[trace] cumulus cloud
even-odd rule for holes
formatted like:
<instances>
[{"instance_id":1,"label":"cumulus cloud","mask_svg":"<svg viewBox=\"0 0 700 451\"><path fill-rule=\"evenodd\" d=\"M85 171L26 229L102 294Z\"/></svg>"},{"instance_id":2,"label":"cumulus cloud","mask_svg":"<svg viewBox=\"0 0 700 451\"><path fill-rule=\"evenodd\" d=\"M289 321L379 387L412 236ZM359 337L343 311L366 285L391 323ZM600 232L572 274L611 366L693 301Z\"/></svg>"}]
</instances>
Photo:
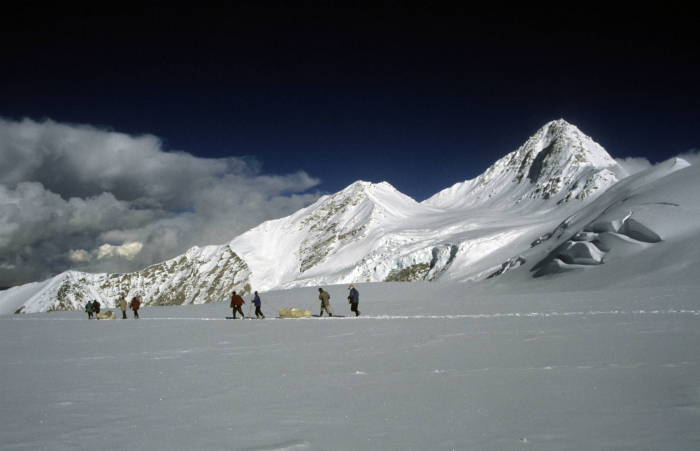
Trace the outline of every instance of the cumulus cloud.
<instances>
[{"instance_id":1,"label":"cumulus cloud","mask_svg":"<svg viewBox=\"0 0 700 451\"><path fill-rule=\"evenodd\" d=\"M262 174L262 164L253 158L200 158L181 151L166 151L157 137L150 135L134 136L85 125L62 124L49 120L38 122L31 120L14 121L0 119L0 286L42 279L67 269L75 269L96 272L120 272L133 271L178 255L194 245L221 244L264 221L288 215L318 199L319 194L307 192L320 182L303 172L278 175Z\"/></svg>"},{"instance_id":2,"label":"cumulus cloud","mask_svg":"<svg viewBox=\"0 0 700 451\"><path fill-rule=\"evenodd\" d=\"M68 258L73 262L78 263L87 262L91 260L91 258L88 252L84 250L70 250L68 254Z\"/></svg>"},{"instance_id":3,"label":"cumulus cloud","mask_svg":"<svg viewBox=\"0 0 700 451\"><path fill-rule=\"evenodd\" d=\"M131 243L126 243L120 246L113 246L109 244L104 244L97 249L97 259L101 259L113 257L121 257L132 261L138 253L142 250L144 244L137 242L133 242Z\"/></svg>"}]
</instances>

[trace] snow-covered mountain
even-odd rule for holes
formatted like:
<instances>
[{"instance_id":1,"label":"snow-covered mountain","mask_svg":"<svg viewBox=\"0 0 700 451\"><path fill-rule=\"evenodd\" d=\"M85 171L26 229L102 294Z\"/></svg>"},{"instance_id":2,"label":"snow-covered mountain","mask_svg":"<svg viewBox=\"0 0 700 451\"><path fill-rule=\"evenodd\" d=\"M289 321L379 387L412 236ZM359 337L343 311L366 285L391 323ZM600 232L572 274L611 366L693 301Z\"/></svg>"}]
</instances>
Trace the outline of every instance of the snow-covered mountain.
<instances>
[{"instance_id":1,"label":"snow-covered mountain","mask_svg":"<svg viewBox=\"0 0 700 451\"><path fill-rule=\"evenodd\" d=\"M46 281L13 288L0 294L0 314L81 308L88 299L97 299L110 307L118 297L140 295L147 305L198 304L224 300L234 289L244 294L282 288L361 282L398 281L466 281L480 280L544 261L526 277L534 280L568 271L589 250L594 262L601 255L594 250L612 248L611 241L625 238L597 235L598 226L582 224L574 236L572 224L589 221L623 202L630 186L654 192L654 183L688 166L682 161L671 162L631 177L601 147L573 126L561 120L548 123L521 147L500 160L479 177L446 189L420 204L386 183L357 182L333 195L324 196L314 204L286 218L266 222L223 245L194 248L179 257L130 274L88 274L70 271ZM656 236L639 230L643 221L622 217L615 232L628 231L627 237ZM565 245L570 238L577 243Z\"/></svg>"},{"instance_id":2,"label":"snow-covered mountain","mask_svg":"<svg viewBox=\"0 0 700 451\"><path fill-rule=\"evenodd\" d=\"M140 296L150 305L176 305L196 303L201 299L205 299L209 302L225 299L233 289L250 293L250 271L246 263L226 246L210 246L203 248L194 247L181 256L134 273L124 274L92 274L73 271L67 271L44 282L26 284L6 291L0 299L0 314L30 312L60 310L70 310L78 308L89 300L98 299L103 305L114 306L115 301L122 295L129 299L134 296Z\"/></svg>"},{"instance_id":3,"label":"snow-covered mountain","mask_svg":"<svg viewBox=\"0 0 700 451\"><path fill-rule=\"evenodd\" d=\"M595 201L583 207L536 240L520 253L506 261L489 277L498 278L501 283L516 284L524 289L533 283L546 282L550 289L591 290L590 281L595 278L595 288L679 285L700 281L700 201L696 194L700 189L700 166L691 166L683 159L673 158L650 169L630 176L609 189Z\"/></svg>"},{"instance_id":4,"label":"snow-covered mountain","mask_svg":"<svg viewBox=\"0 0 700 451\"><path fill-rule=\"evenodd\" d=\"M485 207L504 210L551 210L566 202L596 197L623 178L628 176L627 172L600 146L574 126L563 120L557 120L547 124L518 149L499 160L479 177L453 186L442 191L424 202L427 205L444 208L464 208ZM552 200L545 204L539 200Z\"/></svg>"}]
</instances>

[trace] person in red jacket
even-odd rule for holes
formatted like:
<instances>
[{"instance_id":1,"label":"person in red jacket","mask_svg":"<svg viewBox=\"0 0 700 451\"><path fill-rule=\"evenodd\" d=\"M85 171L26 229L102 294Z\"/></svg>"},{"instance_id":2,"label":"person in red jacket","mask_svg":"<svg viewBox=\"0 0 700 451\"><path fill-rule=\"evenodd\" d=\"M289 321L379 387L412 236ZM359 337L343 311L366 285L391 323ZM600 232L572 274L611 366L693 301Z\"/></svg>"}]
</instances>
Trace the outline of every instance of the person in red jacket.
<instances>
[{"instance_id":1,"label":"person in red jacket","mask_svg":"<svg viewBox=\"0 0 700 451\"><path fill-rule=\"evenodd\" d=\"M236 314L238 311L241 315L241 319L245 319L245 317L241 306L246 303L241 296L237 295L236 291L233 291L230 307L233 309L233 319L237 319Z\"/></svg>"},{"instance_id":2,"label":"person in red jacket","mask_svg":"<svg viewBox=\"0 0 700 451\"><path fill-rule=\"evenodd\" d=\"M139 318L138 311L138 310L140 306L140 302L138 298L134 297L128 306L133 310L134 314L134 318L137 319Z\"/></svg>"}]
</instances>

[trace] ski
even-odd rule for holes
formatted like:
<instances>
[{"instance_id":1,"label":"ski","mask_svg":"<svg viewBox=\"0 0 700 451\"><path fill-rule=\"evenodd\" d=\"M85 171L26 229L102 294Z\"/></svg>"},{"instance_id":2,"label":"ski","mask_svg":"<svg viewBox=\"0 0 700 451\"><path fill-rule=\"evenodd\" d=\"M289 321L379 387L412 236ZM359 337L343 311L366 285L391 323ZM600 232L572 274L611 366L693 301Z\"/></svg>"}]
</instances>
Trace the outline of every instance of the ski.
<instances>
[{"instance_id":1,"label":"ski","mask_svg":"<svg viewBox=\"0 0 700 451\"><path fill-rule=\"evenodd\" d=\"M249 317L244 317L243 319L255 320L258 319L278 319L282 317L267 317L263 318ZM232 317L225 317L225 319L230 320L234 320L234 318ZM240 317L236 317L235 320L237 320L241 319Z\"/></svg>"},{"instance_id":2,"label":"ski","mask_svg":"<svg viewBox=\"0 0 700 451\"><path fill-rule=\"evenodd\" d=\"M268 319L299 319L310 318L308 317L291 318L278 316L276 317L267 317L263 318L247 317L242 318L244 319L252 320L261 319L265 320ZM330 319L337 318L345 318L347 317L343 315L325 316L321 317L318 315L311 315L311 317L322 318L326 319L326 318ZM225 319L230 320L234 320L234 319L233 317L225 317ZM237 320L242 319L238 316L235 320Z\"/></svg>"}]
</instances>

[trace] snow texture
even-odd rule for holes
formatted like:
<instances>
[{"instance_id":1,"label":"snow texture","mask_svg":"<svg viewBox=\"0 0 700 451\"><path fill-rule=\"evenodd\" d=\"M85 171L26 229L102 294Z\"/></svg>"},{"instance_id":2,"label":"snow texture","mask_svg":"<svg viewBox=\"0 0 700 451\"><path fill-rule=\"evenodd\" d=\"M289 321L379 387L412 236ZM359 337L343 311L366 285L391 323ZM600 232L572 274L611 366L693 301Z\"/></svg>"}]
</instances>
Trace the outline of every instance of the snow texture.
<instances>
[{"instance_id":1,"label":"snow texture","mask_svg":"<svg viewBox=\"0 0 700 451\"><path fill-rule=\"evenodd\" d=\"M139 320L94 321L81 312L52 312L0 317L0 354L3 386L0 398L0 449L103 450L161 450L184 449L219 450L416 450L435 449L524 450L588 450L592 449L695 450L700 440L700 303L696 285L594 290L595 278L584 272L576 274L590 284L590 291L521 293L517 284L492 290L499 278L473 284L393 283L359 284L361 317L232 321L226 304L142 308ZM287 305L312 306L317 295L311 287L263 293L263 309L269 317ZM328 287L334 312L348 314L347 287Z\"/></svg>"}]
</instances>

